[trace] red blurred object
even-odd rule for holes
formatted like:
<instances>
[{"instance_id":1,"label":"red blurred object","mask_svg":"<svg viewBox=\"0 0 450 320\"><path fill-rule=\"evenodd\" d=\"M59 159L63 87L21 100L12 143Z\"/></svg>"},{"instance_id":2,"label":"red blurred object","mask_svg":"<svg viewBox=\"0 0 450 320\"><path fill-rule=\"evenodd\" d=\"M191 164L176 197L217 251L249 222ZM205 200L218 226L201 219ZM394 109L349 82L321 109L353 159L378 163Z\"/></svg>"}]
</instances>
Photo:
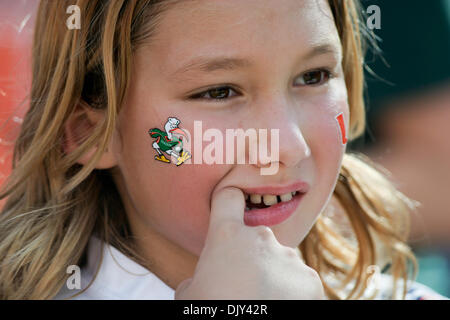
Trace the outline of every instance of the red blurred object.
<instances>
[{"instance_id":1,"label":"red blurred object","mask_svg":"<svg viewBox=\"0 0 450 320\"><path fill-rule=\"evenodd\" d=\"M11 162L14 143L20 130L20 125L29 103L28 98L31 82L31 49L35 11L39 2L35 0L23 0L21 1L1 1L0 4L0 184L1 186L11 171ZM4 202L0 201L0 208Z\"/></svg>"}]
</instances>

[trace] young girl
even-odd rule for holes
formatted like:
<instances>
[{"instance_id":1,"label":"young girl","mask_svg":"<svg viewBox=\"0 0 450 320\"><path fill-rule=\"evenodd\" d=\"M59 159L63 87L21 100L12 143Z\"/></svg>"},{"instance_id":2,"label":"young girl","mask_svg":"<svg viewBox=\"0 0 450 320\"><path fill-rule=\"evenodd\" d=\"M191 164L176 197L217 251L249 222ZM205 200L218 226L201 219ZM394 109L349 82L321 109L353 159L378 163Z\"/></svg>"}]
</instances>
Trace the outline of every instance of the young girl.
<instances>
[{"instance_id":1,"label":"young girl","mask_svg":"<svg viewBox=\"0 0 450 320\"><path fill-rule=\"evenodd\" d=\"M364 131L363 78L363 52L357 1L321 0L230 0L226 1L196 0L80 0L76 1L42 1L38 10L33 51L33 72L31 103L14 150L14 167L0 198L8 198L0 216L0 295L1 299L342 299L439 297L435 292L407 279L416 272L414 256L407 244L409 213L414 205L362 156L345 153L346 143ZM250 159L251 148L237 149L230 164L202 161L210 141L194 141L188 150L186 132L194 133L194 121L201 121L202 130L253 129L278 130L278 159L238 162L236 158ZM69 28L67 8L75 4L79 10L80 28ZM263 175L260 170L276 165L276 173Z\"/></svg>"}]
</instances>

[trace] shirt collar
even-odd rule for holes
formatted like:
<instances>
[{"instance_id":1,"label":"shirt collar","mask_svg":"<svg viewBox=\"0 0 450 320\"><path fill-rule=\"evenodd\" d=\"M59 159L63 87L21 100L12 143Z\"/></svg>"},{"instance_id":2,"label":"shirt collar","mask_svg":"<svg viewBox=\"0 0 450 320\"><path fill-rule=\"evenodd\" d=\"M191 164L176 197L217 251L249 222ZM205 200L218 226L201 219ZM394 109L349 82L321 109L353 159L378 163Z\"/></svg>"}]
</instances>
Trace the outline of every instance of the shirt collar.
<instances>
[{"instance_id":1,"label":"shirt collar","mask_svg":"<svg viewBox=\"0 0 450 320\"><path fill-rule=\"evenodd\" d=\"M93 235L90 239L88 246L87 259L87 265L81 269L81 289L88 287L96 272L100 261L103 243L103 256L100 268L93 282L88 289L75 297L75 299L151 299L171 300L174 299L174 290L167 285L153 273L128 257L111 245L105 243L97 237ZM83 290L68 290L66 284L57 298L61 298L68 295L71 296Z\"/></svg>"}]
</instances>

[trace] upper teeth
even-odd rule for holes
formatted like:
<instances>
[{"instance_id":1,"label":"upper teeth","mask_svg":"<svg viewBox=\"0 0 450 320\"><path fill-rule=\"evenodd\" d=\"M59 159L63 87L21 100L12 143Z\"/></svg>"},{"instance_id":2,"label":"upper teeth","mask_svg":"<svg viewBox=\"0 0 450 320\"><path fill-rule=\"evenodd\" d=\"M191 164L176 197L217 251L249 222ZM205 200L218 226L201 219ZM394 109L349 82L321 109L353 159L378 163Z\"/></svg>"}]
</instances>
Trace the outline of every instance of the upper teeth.
<instances>
[{"instance_id":1,"label":"upper teeth","mask_svg":"<svg viewBox=\"0 0 450 320\"><path fill-rule=\"evenodd\" d=\"M263 195L259 194L249 194L251 195L246 194L244 199L248 200L249 199L251 203L258 204L262 202L266 205L269 206L277 203L278 202L277 197L277 195L267 194ZM290 192L285 194L279 195L280 198L282 202L286 202L291 200L292 198L297 192L296 191L294 192Z\"/></svg>"}]
</instances>

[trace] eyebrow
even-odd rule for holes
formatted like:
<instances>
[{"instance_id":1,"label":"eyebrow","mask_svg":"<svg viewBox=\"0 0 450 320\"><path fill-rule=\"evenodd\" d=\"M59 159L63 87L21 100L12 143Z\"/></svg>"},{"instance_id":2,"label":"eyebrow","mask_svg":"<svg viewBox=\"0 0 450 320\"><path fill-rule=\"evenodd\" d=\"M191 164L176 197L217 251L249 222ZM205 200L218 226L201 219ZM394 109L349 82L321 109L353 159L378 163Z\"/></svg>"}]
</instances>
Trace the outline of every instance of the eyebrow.
<instances>
[{"instance_id":1,"label":"eyebrow","mask_svg":"<svg viewBox=\"0 0 450 320\"><path fill-rule=\"evenodd\" d=\"M252 62L245 58L232 58L225 56L221 56L213 58L205 58L201 57L195 58L171 74L171 77L175 77L193 71L198 71L206 73L220 70L224 70L247 69L252 66ZM340 55L340 51L332 44L327 43L320 45L314 46L309 52L302 56L302 60L308 60L316 56L328 54Z\"/></svg>"}]
</instances>

